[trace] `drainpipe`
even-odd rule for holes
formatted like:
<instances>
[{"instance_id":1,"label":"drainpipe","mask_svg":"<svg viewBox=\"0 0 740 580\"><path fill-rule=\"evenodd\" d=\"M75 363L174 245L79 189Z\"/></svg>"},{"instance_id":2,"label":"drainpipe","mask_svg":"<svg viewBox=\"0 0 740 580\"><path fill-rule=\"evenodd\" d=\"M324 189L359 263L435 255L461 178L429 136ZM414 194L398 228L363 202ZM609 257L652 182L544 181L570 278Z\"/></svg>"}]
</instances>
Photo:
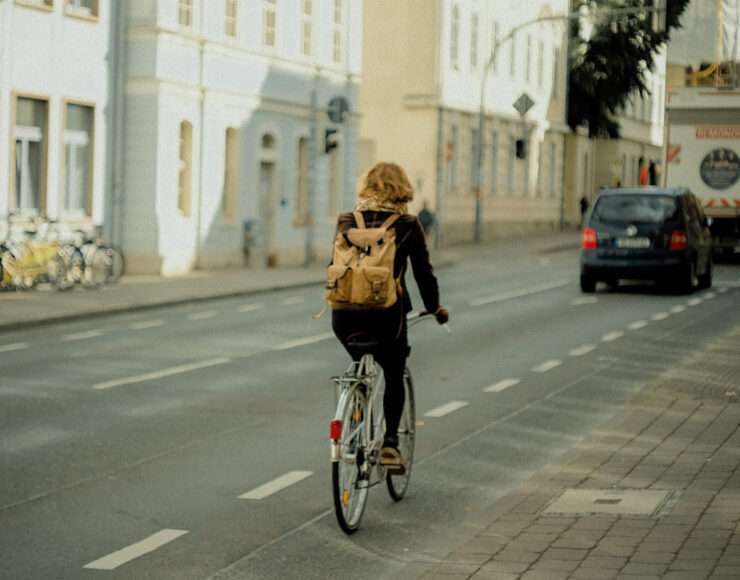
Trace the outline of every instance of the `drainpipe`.
<instances>
[{"instance_id":1,"label":"drainpipe","mask_svg":"<svg viewBox=\"0 0 740 580\"><path fill-rule=\"evenodd\" d=\"M107 137L109 154L108 162L112 165L107 168L108 174L106 192L104 198L104 214L103 219L104 235L110 239L112 243L120 247L123 245L124 234L123 230L124 218L122 205L124 184L124 172L126 117L126 48L127 16L124 2L113 2L110 28L112 50L110 71L109 96L112 112L112 118L108 126L110 133Z\"/></svg>"},{"instance_id":2,"label":"drainpipe","mask_svg":"<svg viewBox=\"0 0 740 580\"><path fill-rule=\"evenodd\" d=\"M206 89L204 85L204 67L205 45L206 38L204 34L205 15L205 7L202 3L199 8L200 12L199 67L199 85L200 95L199 128L200 132L199 141L199 172L196 223L196 228L194 270L200 267L201 234L203 202L204 188L203 184L205 172L204 169L205 125L204 121L205 111L205 103Z\"/></svg>"}]
</instances>

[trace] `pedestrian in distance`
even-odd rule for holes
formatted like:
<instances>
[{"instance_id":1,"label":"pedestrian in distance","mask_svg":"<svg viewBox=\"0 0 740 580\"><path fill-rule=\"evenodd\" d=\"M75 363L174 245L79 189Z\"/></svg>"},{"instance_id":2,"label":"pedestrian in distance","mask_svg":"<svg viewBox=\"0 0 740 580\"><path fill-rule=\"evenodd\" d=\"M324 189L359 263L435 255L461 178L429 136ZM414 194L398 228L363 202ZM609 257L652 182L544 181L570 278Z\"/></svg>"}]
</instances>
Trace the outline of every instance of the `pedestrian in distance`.
<instances>
[{"instance_id":1,"label":"pedestrian in distance","mask_svg":"<svg viewBox=\"0 0 740 580\"><path fill-rule=\"evenodd\" d=\"M583 224L585 219L585 215L588 210L589 204L588 200L584 195L580 200L579 205L580 203L581 223L582 224Z\"/></svg>"},{"instance_id":2,"label":"pedestrian in distance","mask_svg":"<svg viewBox=\"0 0 740 580\"><path fill-rule=\"evenodd\" d=\"M354 212L345 212L338 216L335 239L348 238L358 229L386 227L394 230L395 248L392 272L397 294L393 305L383 309L332 309L332 327L336 336L352 356L352 350L348 347L351 336L370 335L380 343L374 359L382 366L385 378L385 390L383 404L386 426L386 433L381 455L384 465L389 466L389 471L399 474L405 473L405 462L399 450L397 433L405 398L403 376L409 350L406 317L412 306L404 277L409 260L426 312L434 315L439 324L447 323L449 312L440 306L438 283L432 267L422 225L417 217L408 213L408 205L413 199L414 191L403 168L395 163L378 162L359 181L358 200Z\"/></svg>"},{"instance_id":3,"label":"pedestrian in distance","mask_svg":"<svg viewBox=\"0 0 740 580\"><path fill-rule=\"evenodd\" d=\"M428 245L433 246L434 237L436 232L436 217L433 211L429 209L429 205L427 200L424 200L421 211L419 212L418 217L423 229Z\"/></svg>"}]
</instances>

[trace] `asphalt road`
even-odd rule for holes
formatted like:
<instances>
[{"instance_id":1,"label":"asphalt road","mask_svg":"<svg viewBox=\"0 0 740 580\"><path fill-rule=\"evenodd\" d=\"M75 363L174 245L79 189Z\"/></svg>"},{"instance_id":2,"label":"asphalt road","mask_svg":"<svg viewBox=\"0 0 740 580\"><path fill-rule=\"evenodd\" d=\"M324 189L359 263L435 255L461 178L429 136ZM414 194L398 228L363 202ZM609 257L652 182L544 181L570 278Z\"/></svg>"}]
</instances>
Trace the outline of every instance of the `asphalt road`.
<instances>
[{"instance_id":1,"label":"asphalt road","mask_svg":"<svg viewBox=\"0 0 740 580\"><path fill-rule=\"evenodd\" d=\"M441 270L442 301L452 312L450 336L430 320L411 329L411 366L417 391L417 455L411 486L404 501L395 504L381 486L372 490L360 531L349 538L337 527L332 510L328 434L335 399L329 377L344 370L349 361L330 332L330 316L313 320L322 303L320 287L173 307L0 334L0 577L14 579L108 579L357 578L412 577L474 533L471 526L501 497L611 418L640 388L740 321L740 272L736 265L716 265L714 288L688 296L664 294L646 285L630 285L583 296L577 286L577 251L565 251L539 257L523 249L511 255L489 255Z\"/></svg>"}]
</instances>

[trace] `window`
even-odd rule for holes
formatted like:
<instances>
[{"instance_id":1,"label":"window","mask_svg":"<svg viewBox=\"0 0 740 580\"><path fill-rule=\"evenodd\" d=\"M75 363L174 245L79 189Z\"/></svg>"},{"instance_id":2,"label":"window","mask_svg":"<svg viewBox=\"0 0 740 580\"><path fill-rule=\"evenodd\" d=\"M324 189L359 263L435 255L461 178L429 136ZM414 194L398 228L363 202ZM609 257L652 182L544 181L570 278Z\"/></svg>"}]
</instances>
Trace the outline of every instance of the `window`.
<instances>
[{"instance_id":1,"label":"window","mask_svg":"<svg viewBox=\"0 0 740 580\"><path fill-rule=\"evenodd\" d=\"M542 90L544 78L544 54L545 46L543 41L539 41L538 48L537 73L537 87Z\"/></svg>"},{"instance_id":2,"label":"window","mask_svg":"<svg viewBox=\"0 0 740 580\"><path fill-rule=\"evenodd\" d=\"M262 41L263 47L276 47L276 8L277 0L262 0Z\"/></svg>"},{"instance_id":3,"label":"window","mask_svg":"<svg viewBox=\"0 0 740 580\"><path fill-rule=\"evenodd\" d=\"M312 52L312 0L303 0L302 23L302 52L304 56L311 56Z\"/></svg>"},{"instance_id":4,"label":"window","mask_svg":"<svg viewBox=\"0 0 740 580\"><path fill-rule=\"evenodd\" d=\"M89 17L98 17L98 0L66 0L65 13L76 16ZM50 1L47 5L51 5Z\"/></svg>"},{"instance_id":5,"label":"window","mask_svg":"<svg viewBox=\"0 0 740 580\"><path fill-rule=\"evenodd\" d=\"M342 62L343 42L343 15L342 4L343 0L334 0L334 20L333 43L333 62L338 63Z\"/></svg>"},{"instance_id":6,"label":"window","mask_svg":"<svg viewBox=\"0 0 740 580\"><path fill-rule=\"evenodd\" d=\"M192 28L193 24L193 0L178 0L177 22L179 26L187 28Z\"/></svg>"},{"instance_id":7,"label":"window","mask_svg":"<svg viewBox=\"0 0 740 580\"><path fill-rule=\"evenodd\" d=\"M45 8L53 8L53 0L17 0L19 4L23 4Z\"/></svg>"},{"instance_id":8,"label":"window","mask_svg":"<svg viewBox=\"0 0 740 580\"><path fill-rule=\"evenodd\" d=\"M65 162L64 169L65 173L64 180L65 187L64 210L71 215L91 216L91 198L92 154L93 150L92 143L94 111L93 107L69 103L66 107L66 124L63 136Z\"/></svg>"},{"instance_id":9,"label":"window","mask_svg":"<svg viewBox=\"0 0 740 580\"><path fill-rule=\"evenodd\" d=\"M515 76L516 70L516 34L511 36L510 45L510 68L509 72L510 74L510 78L514 79L516 75Z\"/></svg>"},{"instance_id":10,"label":"window","mask_svg":"<svg viewBox=\"0 0 740 580\"><path fill-rule=\"evenodd\" d=\"M299 138L298 149L295 213L294 222L297 225L308 225L308 211L309 170L309 140L305 137Z\"/></svg>"},{"instance_id":11,"label":"window","mask_svg":"<svg viewBox=\"0 0 740 580\"><path fill-rule=\"evenodd\" d=\"M224 32L227 37L236 38L237 36L238 8L238 0L225 0L225 18L224 22L225 28Z\"/></svg>"},{"instance_id":12,"label":"window","mask_svg":"<svg viewBox=\"0 0 740 580\"><path fill-rule=\"evenodd\" d=\"M48 108L48 101L21 97L18 97L16 103L16 122L14 130L15 147L14 152L15 175L13 207L23 214L35 214L45 210L45 168Z\"/></svg>"},{"instance_id":13,"label":"window","mask_svg":"<svg viewBox=\"0 0 740 580\"><path fill-rule=\"evenodd\" d=\"M456 4L452 9L452 14L450 38L450 65L453 70L457 70L459 67L458 55L459 47L459 9Z\"/></svg>"},{"instance_id":14,"label":"window","mask_svg":"<svg viewBox=\"0 0 740 580\"><path fill-rule=\"evenodd\" d=\"M491 151L490 183L491 192L495 190L498 184L498 151L499 147L498 138L498 131L493 131L491 139L492 146Z\"/></svg>"},{"instance_id":15,"label":"window","mask_svg":"<svg viewBox=\"0 0 740 580\"><path fill-rule=\"evenodd\" d=\"M239 132L233 128L227 128L225 135L225 151L224 176L221 210L221 217L224 222L232 222L236 220L237 215L239 152Z\"/></svg>"},{"instance_id":16,"label":"window","mask_svg":"<svg viewBox=\"0 0 740 580\"><path fill-rule=\"evenodd\" d=\"M477 14L473 14L471 21L471 36L470 59L470 64L471 70L475 70L478 65L479 24L479 18Z\"/></svg>"},{"instance_id":17,"label":"window","mask_svg":"<svg viewBox=\"0 0 740 580\"><path fill-rule=\"evenodd\" d=\"M559 80L560 48L554 48L553 53L553 68L552 85L552 89L551 93L553 97L557 97L558 93Z\"/></svg>"},{"instance_id":18,"label":"window","mask_svg":"<svg viewBox=\"0 0 740 580\"><path fill-rule=\"evenodd\" d=\"M184 120L180 125L179 169L178 188L178 209L183 216L189 217L191 210L192 161L192 124Z\"/></svg>"}]
</instances>

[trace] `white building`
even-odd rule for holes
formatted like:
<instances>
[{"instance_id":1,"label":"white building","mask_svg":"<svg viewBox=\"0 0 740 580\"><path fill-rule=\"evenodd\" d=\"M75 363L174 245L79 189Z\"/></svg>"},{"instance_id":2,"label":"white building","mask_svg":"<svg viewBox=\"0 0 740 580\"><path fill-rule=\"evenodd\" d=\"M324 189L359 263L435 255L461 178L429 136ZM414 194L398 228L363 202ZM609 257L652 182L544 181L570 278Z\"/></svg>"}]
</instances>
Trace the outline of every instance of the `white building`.
<instances>
[{"instance_id":1,"label":"white building","mask_svg":"<svg viewBox=\"0 0 740 580\"><path fill-rule=\"evenodd\" d=\"M244 265L245 224L249 226L250 265L302 263L320 253L327 256L337 212L351 206L357 174L357 92L361 62L361 0L0 0L0 183L10 183L8 196L0 196L0 212L47 213L52 217L101 225L105 235L124 249L128 271L179 274L195 268ZM324 137L327 128L335 129L336 147L324 154ZM338 104L333 122L327 115L331 100Z\"/></svg>"},{"instance_id":2,"label":"white building","mask_svg":"<svg viewBox=\"0 0 740 580\"><path fill-rule=\"evenodd\" d=\"M106 173L109 167L107 149L110 68L108 47L110 43L110 13L95 0L17 0L0 2L0 185L0 217L12 213L28 217L44 213L81 227L103 222Z\"/></svg>"}]
</instances>

